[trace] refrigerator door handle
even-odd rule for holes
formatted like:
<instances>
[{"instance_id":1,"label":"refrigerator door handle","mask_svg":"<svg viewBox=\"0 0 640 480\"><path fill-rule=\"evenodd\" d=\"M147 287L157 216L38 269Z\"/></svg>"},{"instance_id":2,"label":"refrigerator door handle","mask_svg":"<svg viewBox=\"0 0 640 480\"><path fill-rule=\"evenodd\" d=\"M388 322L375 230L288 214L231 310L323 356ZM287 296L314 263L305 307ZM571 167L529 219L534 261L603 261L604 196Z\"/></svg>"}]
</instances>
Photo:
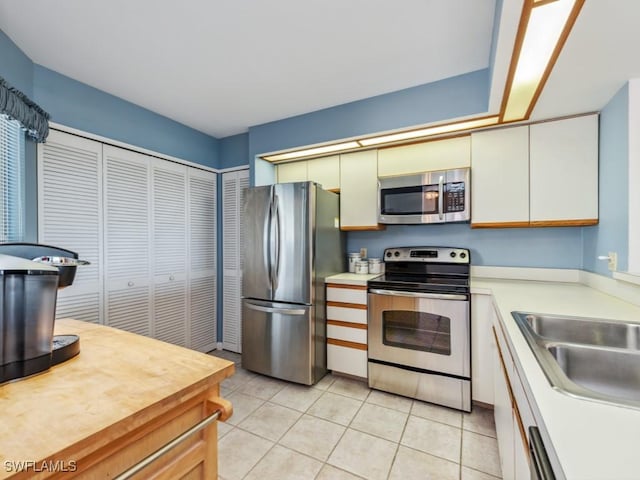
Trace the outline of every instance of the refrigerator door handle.
<instances>
[{"instance_id":1,"label":"refrigerator door handle","mask_svg":"<svg viewBox=\"0 0 640 480\"><path fill-rule=\"evenodd\" d=\"M263 258L265 270L267 277L267 281L271 289L272 285L271 262L271 238L270 234L271 230L272 214L273 204L271 200L268 206L267 213L264 224L263 237L263 250L265 254Z\"/></svg>"},{"instance_id":2,"label":"refrigerator door handle","mask_svg":"<svg viewBox=\"0 0 640 480\"><path fill-rule=\"evenodd\" d=\"M268 307L254 304L247 302L246 304L247 308L258 311L269 313L274 313L290 315L304 315L307 313L305 309L287 308Z\"/></svg>"},{"instance_id":3,"label":"refrigerator door handle","mask_svg":"<svg viewBox=\"0 0 640 480\"><path fill-rule=\"evenodd\" d=\"M273 267L273 278L272 282L274 291L277 290L279 282L280 263L281 257L281 223L279 203L279 199L276 193L274 204L274 214L276 227L275 230L275 241L276 244L275 249L275 259Z\"/></svg>"}]
</instances>

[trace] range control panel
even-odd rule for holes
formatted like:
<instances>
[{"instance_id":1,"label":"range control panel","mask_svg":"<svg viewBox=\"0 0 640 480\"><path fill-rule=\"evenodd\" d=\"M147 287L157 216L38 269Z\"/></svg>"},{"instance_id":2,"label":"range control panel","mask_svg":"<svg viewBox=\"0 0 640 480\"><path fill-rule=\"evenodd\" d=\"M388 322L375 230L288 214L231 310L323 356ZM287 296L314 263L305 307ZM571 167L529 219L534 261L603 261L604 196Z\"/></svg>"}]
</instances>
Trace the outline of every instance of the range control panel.
<instances>
[{"instance_id":1,"label":"range control panel","mask_svg":"<svg viewBox=\"0 0 640 480\"><path fill-rule=\"evenodd\" d=\"M451 263L470 264L470 252L468 249L449 247L393 247L385 249L384 258L384 262L414 262L437 263Z\"/></svg>"}]
</instances>

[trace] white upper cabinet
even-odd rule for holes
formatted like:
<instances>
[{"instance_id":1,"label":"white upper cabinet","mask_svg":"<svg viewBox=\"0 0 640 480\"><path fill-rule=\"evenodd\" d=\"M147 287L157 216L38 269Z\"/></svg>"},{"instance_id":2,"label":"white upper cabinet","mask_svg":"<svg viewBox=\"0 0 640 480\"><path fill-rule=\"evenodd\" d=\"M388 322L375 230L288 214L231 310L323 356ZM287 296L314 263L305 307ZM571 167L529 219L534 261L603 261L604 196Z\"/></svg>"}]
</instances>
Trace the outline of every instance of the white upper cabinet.
<instances>
[{"instance_id":1,"label":"white upper cabinet","mask_svg":"<svg viewBox=\"0 0 640 480\"><path fill-rule=\"evenodd\" d=\"M336 190L340 188L340 156L337 155L309 160L307 162L307 179L316 182L321 185L324 190Z\"/></svg>"},{"instance_id":2,"label":"white upper cabinet","mask_svg":"<svg viewBox=\"0 0 640 480\"><path fill-rule=\"evenodd\" d=\"M307 181L308 177L307 165L308 165L307 161L299 161L287 163L277 165L277 182L280 183Z\"/></svg>"},{"instance_id":3,"label":"white upper cabinet","mask_svg":"<svg viewBox=\"0 0 640 480\"><path fill-rule=\"evenodd\" d=\"M529 220L529 126L515 127L479 132L471 134L472 170L471 180L472 216L472 225L477 226L488 226L499 222L503 226L528 226Z\"/></svg>"},{"instance_id":4,"label":"white upper cabinet","mask_svg":"<svg viewBox=\"0 0 640 480\"><path fill-rule=\"evenodd\" d=\"M338 190L340 187L340 155L334 155L325 157L282 164L276 166L277 172L277 182L282 183L306 181L313 181L321 185L324 190Z\"/></svg>"},{"instance_id":5,"label":"white upper cabinet","mask_svg":"<svg viewBox=\"0 0 640 480\"><path fill-rule=\"evenodd\" d=\"M454 168L469 167L471 162L471 136L464 136L455 138L432 141L396 147L378 149L378 177L416 173L427 171L442 170Z\"/></svg>"},{"instance_id":6,"label":"white upper cabinet","mask_svg":"<svg viewBox=\"0 0 640 480\"><path fill-rule=\"evenodd\" d=\"M584 225L597 223L598 215L598 115L576 117L557 121L534 124L530 126L530 220L534 225L538 222L549 222L556 223L566 221L570 224L579 224Z\"/></svg>"},{"instance_id":7,"label":"white upper cabinet","mask_svg":"<svg viewBox=\"0 0 640 480\"><path fill-rule=\"evenodd\" d=\"M342 230L371 230L379 228L377 220L377 180L378 176L377 169L377 150L364 151L345 154L340 156L340 222Z\"/></svg>"}]
</instances>

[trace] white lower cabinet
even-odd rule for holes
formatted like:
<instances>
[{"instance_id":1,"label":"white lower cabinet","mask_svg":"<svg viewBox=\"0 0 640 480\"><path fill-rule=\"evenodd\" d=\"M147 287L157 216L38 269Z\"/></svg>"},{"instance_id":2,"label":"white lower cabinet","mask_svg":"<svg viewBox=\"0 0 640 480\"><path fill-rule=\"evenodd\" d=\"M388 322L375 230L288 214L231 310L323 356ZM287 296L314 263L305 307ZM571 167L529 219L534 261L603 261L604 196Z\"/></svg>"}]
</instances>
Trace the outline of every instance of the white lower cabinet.
<instances>
[{"instance_id":1,"label":"white lower cabinet","mask_svg":"<svg viewBox=\"0 0 640 480\"><path fill-rule=\"evenodd\" d=\"M502 477L506 480L514 478L514 425L513 412L508 384L499 354L496 351L494 361L494 417L501 465Z\"/></svg>"},{"instance_id":2,"label":"white lower cabinet","mask_svg":"<svg viewBox=\"0 0 640 480\"><path fill-rule=\"evenodd\" d=\"M528 427L535 425L532 412L525 395L523 386L517 372L500 326L497 320L493 327L494 337L496 341L496 348L494 364L494 415L503 479L527 480L531 478L529 459L528 436Z\"/></svg>"},{"instance_id":3,"label":"white lower cabinet","mask_svg":"<svg viewBox=\"0 0 640 480\"><path fill-rule=\"evenodd\" d=\"M490 405L494 404L494 357L495 345L491 328L494 322L495 313L493 305L492 296L487 294L473 294L471 301L471 328L472 380L472 400Z\"/></svg>"},{"instance_id":4,"label":"white lower cabinet","mask_svg":"<svg viewBox=\"0 0 640 480\"><path fill-rule=\"evenodd\" d=\"M332 371L367 378L367 286L357 285L332 284L328 283L326 292L327 306L327 368Z\"/></svg>"}]
</instances>

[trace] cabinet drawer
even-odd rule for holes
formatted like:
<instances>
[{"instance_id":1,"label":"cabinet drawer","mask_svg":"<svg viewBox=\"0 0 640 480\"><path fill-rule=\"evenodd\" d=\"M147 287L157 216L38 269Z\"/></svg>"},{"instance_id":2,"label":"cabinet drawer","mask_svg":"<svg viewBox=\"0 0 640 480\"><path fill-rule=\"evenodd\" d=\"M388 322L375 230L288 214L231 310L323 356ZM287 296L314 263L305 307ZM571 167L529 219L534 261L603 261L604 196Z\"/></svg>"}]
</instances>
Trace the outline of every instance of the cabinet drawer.
<instances>
[{"instance_id":1,"label":"cabinet drawer","mask_svg":"<svg viewBox=\"0 0 640 480\"><path fill-rule=\"evenodd\" d=\"M343 307L328 305L326 314L327 320L333 320L367 325L367 310L361 309Z\"/></svg>"},{"instance_id":2,"label":"cabinet drawer","mask_svg":"<svg viewBox=\"0 0 640 480\"><path fill-rule=\"evenodd\" d=\"M367 377L367 351L337 345L327 344L327 369L334 371L365 378Z\"/></svg>"},{"instance_id":3,"label":"cabinet drawer","mask_svg":"<svg viewBox=\"0 0 640 480\"><path fill-rule=\"evenodd\" d=\"M330 338L343 340L363 344L367 344L367 330L358 328L351 328L346 326L342 326L329 324L327 326L327 338Z\"/></svg>"},{"instance_id":4,"label":"cabinet drawer","mask_svg":"<svg viewBox=\"0 0 640 480\"><path fill-rule=\"evenodd\" d=\"M367 292L366 287L356 289L356 288L327 287L327 294L326 299L327 301L344 303L367 305Z\"/></svg>"}]
</instances>

